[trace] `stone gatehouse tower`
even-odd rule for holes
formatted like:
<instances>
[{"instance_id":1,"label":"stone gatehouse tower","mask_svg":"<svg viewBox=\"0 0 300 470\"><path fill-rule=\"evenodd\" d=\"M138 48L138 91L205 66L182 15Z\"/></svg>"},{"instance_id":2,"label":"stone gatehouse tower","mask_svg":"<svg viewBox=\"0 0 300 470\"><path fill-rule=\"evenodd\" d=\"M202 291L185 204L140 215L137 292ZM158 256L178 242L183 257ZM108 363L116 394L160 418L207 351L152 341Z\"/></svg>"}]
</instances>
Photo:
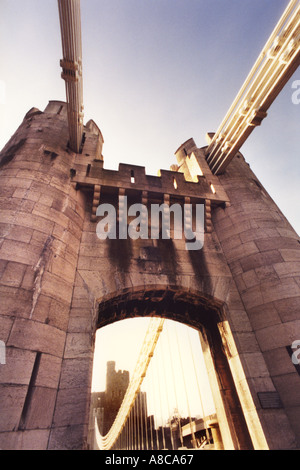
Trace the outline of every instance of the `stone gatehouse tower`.
<instances>
[{"instance_id":1,"label":"stone gatehouse tower","mask_svg":"<svg viewBox=\"0 0 300 470\"><path fill-rule=\"evenodd\" d=\"M201 337L224 447L228 449L294 449L300 447L300 376L290 357L292 342L300 338L300 247L297 235L255 176L239 152L222 175L214 176L206 163L204 150L197 147L191 138L176 151L178 165L171 171L161 170L159 177L147 176L143 167L120 164L118 172L103 168L101 131L92 120L86 124L80 153L74 154L68 147L67 104L52 100L43 112L35 108L29 111L17 131L0 154L1 230L0 253L0 340L6 344L6 365L0 365L0 449L87 449L91 377L95 330L116 320L141 315L156 315L178 320L199 329ZM205 234L203 250L186 251L184 240L153 240L149 239L99 240L96 235L96 210L100 202L113 203L119 216L123 209L118 200L124 194L131 203L138 202L148 205L153 202L205 204Z\"/></svg>"},{"instance_id":2,"label":"stone gatehouse tower","mask_svg":"<svg viewBox=\"0 0 300 470\"><path fill-rule=\"evenodd\" d=\"M103 419L104 423L104 429L102 433L104 435L108 432L116 416L125 394L129 383L129 371L115 370L115 363L116 362L112 361L107 362L106 381L106 387L105 392L99 392L102 393L102 404L100 401L100 406L104 407L104 414Z\"/></svg>"}]
</instances>

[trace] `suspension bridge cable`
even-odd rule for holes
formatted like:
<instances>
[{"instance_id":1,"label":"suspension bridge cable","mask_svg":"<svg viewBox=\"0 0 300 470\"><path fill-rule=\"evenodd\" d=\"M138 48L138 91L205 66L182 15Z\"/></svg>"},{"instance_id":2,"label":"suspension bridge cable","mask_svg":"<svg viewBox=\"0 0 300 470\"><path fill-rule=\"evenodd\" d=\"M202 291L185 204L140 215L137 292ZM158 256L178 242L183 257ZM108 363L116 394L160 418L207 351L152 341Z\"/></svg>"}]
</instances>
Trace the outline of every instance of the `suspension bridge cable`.
<instances>
[{"instance_id":1,"label":"suspension bridge cable","mask_svg":"<svg viewBox=\"0 0 300 470\"><path fill-rule=\"evenodd\" d=\"M154 414L153 417L153 421L152 419L152 415L150 415L149 418L150 434L151 450L154 450L153 431L154 431ZM153 362L150 366L150 367L147 372L147 376L146 379L149 384L148 387L146 384L146 389L150 390L150 386L152 382L149 379L149 375L150 377ZM148 395L148 401L150 397ZM150 408L150 403L149 405L149 410ZM151 397L151 394L150 395Z\"/></svg>"},{"instance_id":2,"label":"suspension bridge cable","mask_svg":"<svg viewBox=\"0 0 300 470\"><path fill-rule=\"evenodd\" d=\"M161 381L159 377L159 371L161 363L161 360L159 360L158 361L158 368L157 366L158 374L158 386L160 403L161 419L162 433L163 445L163 449L166 449L165 433L164 428L163 408L162 403L162 396L161 385ZM162 349L161 347L162 343L160 341L159 347L160 351ZM161 353L159 356L159 359L160 359Z\"/></svg>"},{"instance_id":3,"label":"suspension bridge cable","mask_svg":"<svg viewBox=\"0 0 300 470\"><path fill-rule=\"evenodd\" d=\"M184 371L182 360L182 355L180 350L180 346L178 338L177 327L177 325L175 325L175 332L178 350L179 354L179 358L182 372L184 387L186 397L188 412L189 416L190 428L192 436L193 445L195 448L196 443L194 431L193 429L191 415L189 402L187 389L186 385L186 381Z\"/></svg>"},{"instance_id":4,"label":"suspension bridge cable","mask_svg":"<svg viewBox=\"0 0 300 470\"><path fill-rule=\"evenodd\" d=\"M142 400L142 392L140 392L139 395L139 408L140 420L141 438L141 449L144 450L144 436L143 421L143 417Z\"/></svg>"},{"instance_id":5,"label":"suspension bridge cable","mask_svg":"<svg viewBox=\"0 0 300 470\"><path fill-rule=\"evenodd\" d=\"M140 432L139 421L138 406L139 394L137 394L135 402L136 418L137 436L138 436L137 445L138 447L136 448L140 449Z\"/></svg>"},{"instance_id":6,"label":"suspension bridge cable","mask_svg":"<svg viewBox=\"0 0 300 470\"><path fill-rule=\"evenodd\" d=\"M155 387L155 382L154 378L155 370L154 363L152 363L152 374L153 378L151 382L152 383L153 397L154 409L153 420L156 438L156 443L157 449L158 451L160 447L159 444L159 429L158 422L156 418L157 414L157 408L156 410L157 404L157 403L155 395L156 388Z\"/></svg>"},{"instance_id":7,"label":"suspension bridge cable","mask_svg":"<svg viewBox=\"0 0 300 470\"><path fill-rule=\"evenodd\" d=\"M190 348L193 366L196 379L197 387L199 396L200 404L205 430L207 442L209 443L210 438L208 429L207 422L206 414L204 409L201 391L200 385L199 383L197 371L195 362L194 353L191 342L190 334L190 330L187 330L187 334L189 346Z\"/></svg>"},{"instance_id":8,"label":"suspension bridge cable","mask_svg":"<svg viewBox=\"0 0 300 470\"><path fill-rule=\"evenodd\" d=\"M144 393L144 398L143 402L144 409L145 427L145 434L146 446L146 450L149 450L148 434L148 430L147 413L147 406L146 393Z\"/></svg>"},{"instance_id":9,"label":"suspension bridge cable","mask_svg":"<svg viewBox=\"0 0 300 470\"><path fill-rule=\"evenodd\" d=\"M148 376L150 384L152 388L153 406L153 429L154 429L156 449L159 450L160 446L159 445L158 424L157 419L157 408L156 391L155 382L156 384L155 377L155 364L154 360L151 364L150 370L150 374Z\"/></svg>"},{"instance_id":10,"label":"suspension bridge cable","mask_svg":"<svg viewBox=\"0 0 300 470\"><path fill-rule=\"evenodd\" d=\"M166 381L167 379L165 359L165 354L163 353L162 356L163 375L165 379L165 386L166 394L168 409L168 419L170 430L170 436L172 448L173 451L174 449L174 439L172 429L171 421L171 417L170 402L168 390L169 388ZM162 342L160 343L162 351L163 352L163 344L164 346L165 342Z\"/></svg>"},{"instance_id":11,"label":"suspension bridge cable","mask_svg":"<svg viewBox=\"0 0 300 470\"><path fill-rule=\"evenodd\" d=\"M151 414L150 416L150 432L151 446L151 450L153 450L154 449L153 434L154 418L152 423Z\"/></svg>"},{"instance_id":12,"label":"suspension bridge cable","mask_svg":"<svg viewBox=\"0 0 300 470\"><path fill-rule=\"evenodd\" d=\"M173 387L175 399L176 406L177 412L179 411L178 400L176 384L174 369L173 360L171 353L170 338L170 330L169 332L170 323L168 323L166 330L169 349L170 358L171 370L173 383ZM181 429L180 418L179 420L179 436L181 444L181 447L183 447L183 439Z\"/></svg>"}]
</instances>

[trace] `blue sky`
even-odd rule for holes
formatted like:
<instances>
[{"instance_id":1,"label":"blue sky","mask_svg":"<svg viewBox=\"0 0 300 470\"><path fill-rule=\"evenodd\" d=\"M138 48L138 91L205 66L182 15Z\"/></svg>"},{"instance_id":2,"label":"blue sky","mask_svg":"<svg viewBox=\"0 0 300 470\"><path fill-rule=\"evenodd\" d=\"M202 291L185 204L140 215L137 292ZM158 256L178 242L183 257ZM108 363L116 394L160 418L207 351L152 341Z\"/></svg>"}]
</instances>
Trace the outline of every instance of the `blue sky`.
<instances>
[{"instance_id":1,"label":"blue sky","mask_svg":"<svg viewBox=\"0 0 300 470\"><path fill-rule=\"evenodd\" d=\"M216 130L278 20L289 2L285 0L82 0L83 64L85 120L94 119L103 132L105 142L103 150L106 168L117 168L119 162L138 164L146 167L147 174L156 174L159 168L167 169L175 161L174 152L185 140L193 137L199 147L205 145L205 132ZM33 106L44 109L49 100L65 100L64 83L60 77L59 61L62 56L57 0L1 0L0 7L0 97L0 147L2 148L21 122L26 112ZM299 186L300 181L299 144L300 105L292 104L292 84L300 75L298 69L270 109L266 120L252 134L241 150L252 169L299 234L300 232L300 209Z\"/></svg>"}]
</instances>

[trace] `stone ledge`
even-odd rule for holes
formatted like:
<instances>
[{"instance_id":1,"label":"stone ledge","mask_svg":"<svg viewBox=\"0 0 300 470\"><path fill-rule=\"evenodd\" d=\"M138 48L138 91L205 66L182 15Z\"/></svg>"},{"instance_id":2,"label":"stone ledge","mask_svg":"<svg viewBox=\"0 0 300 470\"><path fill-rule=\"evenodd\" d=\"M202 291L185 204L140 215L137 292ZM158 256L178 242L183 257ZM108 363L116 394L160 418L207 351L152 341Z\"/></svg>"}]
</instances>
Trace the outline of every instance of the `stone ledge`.
<instances>
[{"instance_id":1,"label":"stone ledge","mask_svg":"<svg viewBox=\"0 0 300 470\"><path fill-rule=\"evenodd\" d=\"M47 353L54 356L62 357L64 349L66 333L52 326L34 321L23 319L16 319L8 340L7 346L10 346L31 351L37 351Z\"/></svg>"}]
</instances>

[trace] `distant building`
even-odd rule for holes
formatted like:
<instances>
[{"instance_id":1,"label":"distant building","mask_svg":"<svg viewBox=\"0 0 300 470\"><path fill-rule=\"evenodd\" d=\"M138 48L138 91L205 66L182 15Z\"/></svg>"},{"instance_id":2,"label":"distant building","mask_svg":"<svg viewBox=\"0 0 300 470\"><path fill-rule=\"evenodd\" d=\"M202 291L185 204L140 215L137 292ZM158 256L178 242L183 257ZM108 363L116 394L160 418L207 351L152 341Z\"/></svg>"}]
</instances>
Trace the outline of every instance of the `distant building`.
<instances>
[{"instance_id":1,"label":"distant building","mask_svg":"<svg viewBox=\"0 0 300 470\"><path fill-rule=\"evenodd\" d=\"M120 407L129 384L129 371L124 371L118 370L117 372L115 368L116 364L115 361L107 361L106 383L106 387L105 391L96 393L93 394L93 402L94 406L97 410L99 428L102 434L106 434L109 430L115 418Z\"/></svg>"},{"instance_id":2,"label":"distant building","mask_svg":"<svg viewBox=\"0 0 300 470\"><path fill-rule=\"evenodd\" d=\"M108 433L117 415L119 409L121 405L130 381L129 371L116 370L116 365L115 361L108 361L106 375L106 387L105 391L92 393L92 407L97 418L99 430L103 436ZM145 448L147 447L146 440L150 443L151 428L154 428L154 420L148 417L147 408L147 397L146 392L140 392L138 394L128 420L130 424L131 432L136 432L138 440Z\"/></svg>"}]
</instances>

